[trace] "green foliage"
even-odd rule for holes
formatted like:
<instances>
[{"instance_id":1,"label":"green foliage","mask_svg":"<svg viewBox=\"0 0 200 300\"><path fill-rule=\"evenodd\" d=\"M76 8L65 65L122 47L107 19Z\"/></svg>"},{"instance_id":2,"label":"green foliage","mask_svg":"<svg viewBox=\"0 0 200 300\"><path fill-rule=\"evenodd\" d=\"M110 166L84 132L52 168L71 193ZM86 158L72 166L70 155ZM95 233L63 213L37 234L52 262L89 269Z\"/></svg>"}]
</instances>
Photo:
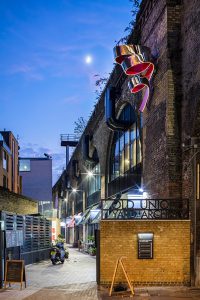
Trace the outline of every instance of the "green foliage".
<instances>
[{"instance_id":1,"label":"green foliage","mask_svg":"<svg viewBox=\"0 0 200 300\"><path fill-rule=\"evenodd\" d=\"M58 239L64 239L64 236L61 234L59 234L58 237Z\"/></svg>"},{"instance_id":2,"label":"green foliage","mask_svg":"<svg viewBox=\"0 0 200 300\"><path fill-rule=\"evenodd\" d=\"M64 236L60 234L59 234L56 240L55 239L55 244L59 243L63 243L64 245L65 241Z\"/></svg>"},{"instance_id":3,"label":"green foliage","mask_svg":"<svg viewBox=\"0 0 200 300\"><path fill-rule=\"evenodd\" d=\"M88 236L88 241L94 242L95 240L94 236Z\"/></svg>"},{"instance_id":4,"label":"green foliage","mask_svg":"<svg viewBox=\"0 0 200 300\"><path fill-rule=\"evenodd\" d=\"M98 74L96 74L93 76L97 78L95 82L96 87L97 89L95 90L96 96L97 94L96 100L98 100L101 95L102 92L108 80L108 76L102 77ZM107 74L110 75L110 74L111 73Z\"/></svg>"},{"instance_id":5,"label":"green foliage","mask_svg":"<svg viewBox=\"0 0 200 300\"><path fill-rule=\"evenodd\" d=\"M69 253L68 249L65 249L65 258L68 259L69 257Z\"/></svg>"},{"instance_id":6,"label":"green foliage","mask_svg":"<svg viewBox=\"0 0 200 300\"><path fill-rule=\"evenodd\" d=\"M96 255L96 247L90 247L89 252L91 255Z\"/></svg>"},{"instance_id":7,"label":"green foliage","mask_svg":"<svg viewBox=\"0 0 200 300\"><path fill-rule=\"evenodd\" d=\"M74 128L74 134L76 134L81 135L83 132L87 124L87 122L83 117L79 117L77 121L74 122L75 127Z\"/></svg>"},{"instance_id":8,"label":"green foliage","mask_svg":"<svg viewBox=\"0 0 200 300\"><path fill-rule=\"evenodd\" d=\"M137 13L139 12L141 2L143 1L141 0L130 0L128 1L132 2L132 7L131 11L132 19L129 23L127 27L126 27L124 31L129 33L124 37L122 37L119 41L115 41L117 45L122 44L126 44L132 31L135 26Z\"/></svg>"}]
</instances>

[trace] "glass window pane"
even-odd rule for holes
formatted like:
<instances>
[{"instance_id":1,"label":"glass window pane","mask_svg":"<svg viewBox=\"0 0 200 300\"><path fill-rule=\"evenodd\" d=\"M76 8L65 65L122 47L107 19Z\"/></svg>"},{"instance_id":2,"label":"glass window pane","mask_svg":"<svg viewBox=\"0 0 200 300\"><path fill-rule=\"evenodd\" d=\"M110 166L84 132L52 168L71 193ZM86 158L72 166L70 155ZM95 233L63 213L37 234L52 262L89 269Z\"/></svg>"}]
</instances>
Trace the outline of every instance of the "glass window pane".
<instances>
[{"instance_id":1,"label":"glass window pane","mask_svg":"<svg viewBox=\"0 0 200 300\"><path fill-rule=\"evenodd\" d=\"M129 151L130 147L129 149L129 144L126 144L125 149L125 161L124 159L125 166L125 172L129 170L130 168L130 155Z\"/></svg>"},{"instance_id":2,"label":"glass window pane","mask_svg":"<svg viewBox=\"0 0 200 300\"><path fill-rule=\"evenodd\" d=\"M88 178L89 192L88 190L90 196L92 194L95 192L95 178L94 180L95 175L93 176L88 177Z\"/></svg>"},{"instance_id":3,"label":"glass window pane","mask_svg":"<svg viewBox=\"0 0 200 300\"><path fill-rule=\"evenodd\" d=\"M124 157L124 170L125 172L129 170L130 168L130 148L129 141L130 135L130 131L127 131L125 134L125 142Z\"/></svg>"},{"instance_id":4,"label":"glass window pane","mask_svg":"<svg viewBox=\"0 0 200 300\"><path fill-rule=\"evenodd\" d=\"M114 159L115 167L114 166L115 172L115 178L119 176L119 165L120 161L119 148L119 140L117 140L115 150L115 155Z\"/></svg>"},{"instance_id":5,"label":"glass window pane","mask_svg":"<svg viewBox=\"0 0 200 300\"><path fill-rule=\"evenodd\" d=\"M136 140L134 140L132 147L132 167L136 166Z\"/></svg>"},{"instance_id":6,"label":"glass window pane","mask_svg":"<svg viewBox=\"0 0 200 300\"><path fill-rule=\"evenodd\" d=\"M120 151L121 153L124 149L124 133L120 138Z\"/></svg>"},{"instance_id":7,"label":"glass window pane","mask_svg":"<svg viewBox=\"0 0 200 300\"><path fill-rule=\"evenodd\" d=\"M100 165L99 163L91 170L93 174L93 176L88 177L88 195L90 195L100 190L101 188L101 178L100 169Z\"/></svg>"},{"instance_id":8,"label":"glass window pane","mask_svg":"<svg viewBox=\"0 0 200 300\"><path fill-rule=\"evenodd\" d=\"M131 141L135 140L136 138L136 124L134 124L131 130L130 137L131 135Z\"/></svg>"},{"instance_id":9,"label":"glass window pane","mask_svg":"<svg viewBox=\"0 0 200 300\"><path fill-rule=\"evenodd\" d=\"M8 163L8 157L5 151L3 151L3 168L6 170L8 170L8 166L7 161Z\"/></svg>"},{"instance_id":10,"label":"glass window pane","mask_svg":"<svg viewBox=\"0 0 200 300\"><path fill-rule=\"evenodd\" d=\"M140 163L142 159L141 154L141 146L139 138L139 131L135 122L132 126L133 127L125 132L120 131L116 132L115 131L115 135L113 143L113 147L111 152L110 163L110 168L111 174L110 179L111 181L122 175L130 170L130 168L135 167L139 163ZM130 105L127 105L121 112L119 119L125 121L132 120L136 120L135 117L134 112ZM142 114L141 116L141 123L142 121Z\"/></svg>"},{"instance_id":11,"label":"glass window pane","mask_svg":"<svg viewBox=\"0 0 200 300\"><path fill-rule=\"evenodd\" d=\"M124 151L120 152L120 175L123 175L124 173Z\"/></svg>"},{"instance_id":12,"label":"glass window pane","mask_svg":"<svg viewBox=\"0 0 200 300\"><path fill-rule=\"evenodd\" d=\"M141 150L141 143L139 138L137 141L137 163L141 163L142 159Z\"/></svg>"},{"instance_id":13,"label":"glass window pane","mask_svg":"<svg viewBox=\"0 0 200 300\"><path fill-rule=\"evenodd\" d=\"M127 131L125 133L125 145L129 143L129 137L130 133L131 132Z\"/></svg>"},{"instance_id":14,"label":"glass window pane","mask_svg":"<svg viewBox=\"0 0 200 300\"><path fill-rule=\"evenodd\" d=\"M118 156L119 154L119 141L118 139L115 145L115 156Z\"/></svg>"}]
</instances>

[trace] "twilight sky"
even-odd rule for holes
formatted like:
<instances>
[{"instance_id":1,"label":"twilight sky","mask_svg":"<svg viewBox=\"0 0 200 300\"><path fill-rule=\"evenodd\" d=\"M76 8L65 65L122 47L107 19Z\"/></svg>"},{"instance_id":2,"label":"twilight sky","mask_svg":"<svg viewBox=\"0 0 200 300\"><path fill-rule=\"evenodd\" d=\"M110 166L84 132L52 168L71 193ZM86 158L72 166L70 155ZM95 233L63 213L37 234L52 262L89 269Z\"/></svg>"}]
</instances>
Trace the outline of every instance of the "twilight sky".
<instances>
[{"instance_id":1,"label":"twilight sky","mask_svg":"<svg viewBox=\"0 0 200 300\"><path fill-rule=\"evenodd\" d=\"M20 156L43 156L44 151L53 156L53 184L57 180L65 164L65 151L60 145L60 133L73 133L74 123L81 115L87 120L95 101L95 73L106 78L113 67L113 49L115 42L125 35L124 30L131 19L131 8L133 4L128 0L5 0L0 0L0 130L4 129L13 131L14 135L19 137L20 151ZM86 58L89 54L92 58L92 63L86 64Z\"/></svg>"}]
</instances>

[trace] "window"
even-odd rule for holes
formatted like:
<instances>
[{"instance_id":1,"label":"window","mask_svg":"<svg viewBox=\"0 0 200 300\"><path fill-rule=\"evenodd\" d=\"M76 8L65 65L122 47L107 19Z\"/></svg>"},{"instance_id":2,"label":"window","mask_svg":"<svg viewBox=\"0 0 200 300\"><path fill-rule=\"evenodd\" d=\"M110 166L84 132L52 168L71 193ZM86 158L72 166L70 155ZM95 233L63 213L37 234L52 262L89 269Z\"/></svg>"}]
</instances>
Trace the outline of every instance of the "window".
<instances>
[{"instance_id":1,"label":"window","mask_svg":"<svg viewBox=\"0 0 200 300\"><path fill-rule=\"evenodd\" d=\"M93 174L92 176L88 176L88 195L90 195L100 190L101 188L101 180L100 169L100 165L99 163L91 170Z\"/></svg>"},{"instance_id":2,"label":"window","mask_svg":"<svg viewBox=\"0 0 200 300\"><path fill-rule=\"evenodd\" d=\"M21 159L19 163L19 171L23 171L24 172L30 171L30 160L26 159Z\"/></svg>"},{"instance_id":3,"label":"window","mask_svg":"<svg viewBox=\"0 0 200 300\"><path fill-rule=\"evenodd\" d=\"M3 168L8 171L8 157L6 153L7 152L3 150Z\"/></svg>"},{"instance_id":4,"label":"window","mask_svg":"<svg viewBox=\"0 0 200 300\"><path fill-rule=\"evenodd\" d=\"M114 139L111 152L111 158L110 173L111 171L110 182L120 176L122 176L132 168L136 168L138 164L140 164L142 160L141 149L141 144L138 127L137 126L137 122L135 122L126 132L118 131L115 132ZM130 105L127 105L123 110L119 118L123 120L129 120L127 118L134 119L134 112Z\"/></svg>"}]
</instances>

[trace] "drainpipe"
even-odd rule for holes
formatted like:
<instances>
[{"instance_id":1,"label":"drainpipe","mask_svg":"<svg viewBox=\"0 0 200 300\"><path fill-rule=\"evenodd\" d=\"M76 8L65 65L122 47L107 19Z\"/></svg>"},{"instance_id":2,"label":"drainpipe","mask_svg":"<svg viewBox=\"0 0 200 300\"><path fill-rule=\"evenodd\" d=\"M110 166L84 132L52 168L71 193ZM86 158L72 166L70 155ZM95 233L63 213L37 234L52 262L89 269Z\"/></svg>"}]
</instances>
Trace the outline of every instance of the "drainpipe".
<instances>
[{"instance_id":1,"label":"drainpipe","mask_svg":"<svg viewBox=\"0 0 200 300\"><path fill-rule=\"evenodd\" d=\"M109 128L114 131L121 130L121 131L125 131L134 123L134 119L133 121L127 121L117 120L116 118L115 107L115 103L117 95L116 88L114 87L107 87L106 91L105 92L105 113L106 123Z\"/></svg>"}]
</instances>

